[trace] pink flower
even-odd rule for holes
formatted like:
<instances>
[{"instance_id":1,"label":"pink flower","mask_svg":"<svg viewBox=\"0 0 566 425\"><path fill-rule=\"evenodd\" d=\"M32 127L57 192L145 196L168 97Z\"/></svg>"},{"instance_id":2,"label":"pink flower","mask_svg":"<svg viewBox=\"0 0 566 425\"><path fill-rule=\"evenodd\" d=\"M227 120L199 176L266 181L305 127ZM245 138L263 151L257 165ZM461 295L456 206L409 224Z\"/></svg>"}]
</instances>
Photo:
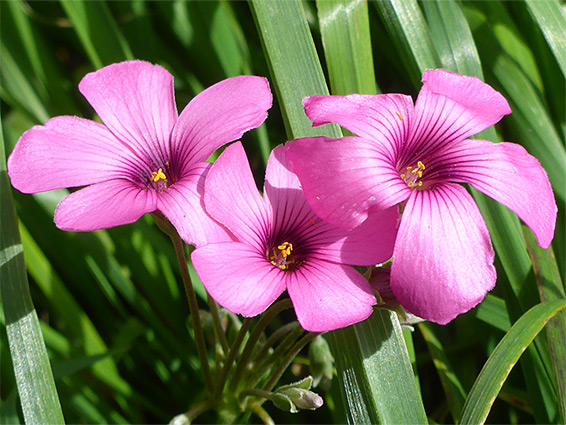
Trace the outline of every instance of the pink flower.
<instances>
[{"instance_id":1,"label":"pink flower","mask_svg":"<svg viewBox=\"0 0 566 425\"><path fill-rule=\"evenodd\" d=\"M392 253L398 216L397 207L369 216L365 223L353 231L346 231L321 221L308 206L296 176L290 171L283 147L276 147L268 161L263 197L258 193L244 150L239 142L228 147L214 164L205 182L205 207L210 215L228 228L236 236L237 241L214 243L196 249L191 257L197 272L210 295L230 311L252 317L262 312L287 289L301 325L308 331L326 331L346 326L369 317L376 301L369 284L360 274L345 264L372 265L389 259Z\"/></svg>"},{"instance_id":2,"label":"pink flower","mask_svg":"<svg viewBox=\"0 0 566 425\"><path fill-rule=\"evenodd\" d=\"M410 97L399 94L368 96L314 96L304 100L306 115L317 125L335 121L358 136L336 140L313 138L293 141L286 146L289 160L303 187L309 204L322 219L345 228L353 228L365 222L370 212L401 204L403 210L393 256L391 287L398 300L410 312L425 319L444 324L478 304L495 284L494 254L487 228L474 200L464 187L453 183L467 183L511 209L533 230L540 245L546 249L553 238L557 209L549 181L539 162L518 145L466 139L497 122L511 111L505 98L477 78L458 75L440 69L424 72L423 85L415 105Z\"/></svg>"},{"instance_id":3,"label":"pink flower","mask_svg":"<svg viewBox=\"0 0 566 425\"><path fill-rule=\"evenodd\" d=\"M62 230L91 231L134 222L146 213L161 211L172 223L186 242L200 245L209 240L229 238L227 232L205 214L202 203L203 180L211 165L205 161L217 148L240 137L244 132L260 125L265 119L273 100L266 78L252 76L230 78L213 85L192 99L179 116L176 109L172 75L162 67L139 61L131 61L111 65L86 75L79 84L79 89L106 125L77 117L63 116L51 119L42 126L35 126L21 137L8 161L9 176L14 187L26 194L68 187L89 186L71 194L60 203L55 214L55 222Z\"/></svg>"}]
</instances>

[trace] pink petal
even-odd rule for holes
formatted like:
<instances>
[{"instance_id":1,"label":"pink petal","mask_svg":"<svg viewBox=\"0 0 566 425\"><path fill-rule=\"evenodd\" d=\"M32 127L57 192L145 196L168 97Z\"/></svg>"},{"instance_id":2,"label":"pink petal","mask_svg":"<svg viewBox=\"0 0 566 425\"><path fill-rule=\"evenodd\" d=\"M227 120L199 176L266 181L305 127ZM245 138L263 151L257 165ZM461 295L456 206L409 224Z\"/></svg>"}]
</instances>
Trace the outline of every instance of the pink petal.
<instances>
[{"instance_id":1,"label":"pink petal","mask_svg":"<svg viewBox=\"0 0 566 425\"><path fill-rule=\"evenodd\" d=\"M286 147L287 155L294 171L298 176L310 207L324 220L344 228L352 228L361 224L367 217L370 210L386 209L401 202L409 196L410 190L400 177L388 155L383 149L373 142L361 138L349 137L335 140L319 137L313 138L298 139L287 143Z\"/></svg>"},{"instance_id":2,"label":"pink petal","mask_svg":"<svg viewBox=\"0 0 566 425\"><path fill-rule=\"evenodd\" d=\"M348 326L363 320L370 316L372 312L372 307L376 302L369 283L356 271L350 267L314 259L310 259L299 267L293 272L287 274L287 288L295 309L298 320L304 329L308 331L319 332L328 331Z\"/></svg>"},{"instance_id":3,"label":"pink petal","mask_svg":"<svg viewBox=\"0 0 566 425\"><path fill-rule=\"evenodd\" d=\"M267 111L272 105L272 95L266 78L253 76L239 76L224 80L206 89L190 101L181 114L172 134L172 142L173 150L177 156L174 160L181 164L205 161L215 150L227 143L238 139L248 130L258 127L267 117Z\"/></svg>"},{"instance_id":4,"label":"pink petal","mask_svg":"<svg viewBox=\"0 0 566 425\"><path fill-rule=\"evenodd\" d=\"M158 209L168 218L184 241L197 247L205 244L232 240L231 236L227 230L206 213L204 206L204 187L205 177L213 164L207 163L195 164L182 179L162 192L158 196Z\"/></svg>"},{"instance_id":5,"label":"pink petal","mask_svg":"<svg viewBox=\"0 0 566 425\"><path fill-rule=\"evenodd\" d=\"M541 247L546 248L550 245L554 235L557 213L557 207L551 186L546 173L536 158L532 156L520 145L509 143L502 143L496 144L488 141L478 140L467 140L446 152L443 160L452 164L450 175L453 181L469 183L477 189L511 209L532 229Z\"/></svg>"},{"instance_id":6,"label":"pink petal","mask_svg":"<svg viewBox=\"0 0 566 425\"><path fill-rule=\"evenodd\" d=\"M285 148L280 145L271 152L266 169L266 175L264 189L264 197L267 199L273 210L273 233L278 235L293 234L298 234L302 235L304 231L311 227L315 220L320 221L307 202L298 178L290 169L290 165L286 155Z\"/></svg>"},{"instance_id":7,"label":"pink petal","mask_svg":"<svg viewBox=\"0 0 566 425\"><path fill-rule=\"evenodd\" d=\"M25 132L16 145L8 161L8 170L13 186L25 193L35 193L54 189L87 185L116 178L127 178L132 168L131 164L136 163L138 159L114 137L105 126L92 121L70 116L62 116L48 120L44 126L36 126Z\"/></svg>"},{"instance_id":8,"label":"pink petal","mask_svg":"<svg viewBox=\"0 0 566 425\"><path fill-rule=\"evenodd\" d=\"M212 297L221 305L232 312L246 316L254 316L261 313L278 298L285 289L285 272L269 263L265 257L254 247L239 242L227 242L203 246L195 250L191 255L192 262L203 284Z\"/></svg>"},{"instance_id":9,"label":"pink petal","mask_svg":"<svg viewBox=\"0 0 566 425\"><path fill-rule=\"evenodd\" d=\"M261 197L255 184L251 170L244 150L241 143L237 142L227 147L217 160L208 175L205 184L205 204L207 212L215 219L225 226L242 242L246 242L253 246L263 246L268 233L271 227L271 210L269 204Z\"/></svg>"},{"instance_id":10,"label":"pink petal","mask_svg":"<svg viewBox=\"0 0 566 425\"><path fill-rule=\"evenodd\" d=\"M430 151L451 143L461 141L472 135L476 134L498 122L503 116L512 112L504 97L490 86L484 83L476 77L464 76L440 69L427 71L423 75L423 86L416 101L414 119L411 125L411 137L408 141L412 152L419 152L421 157L426 156Z\"/></svg>"},{"instance_id":11,"label":"pink petal","mask_svg":"<svg viewBox=\"0 0 566 425\"><path fill-rule=\"evenodd\" d=\"M358 136L373 140L377 140L388 145L390 149L397 149L406 138L413 111L413 102L410 96L398 94L376 95L362 95L355 94L346 96L313 96L304 99L305 113L313 122L315 126L332 122L336 123L349 130Z\"/></svg>"},{"instance_id":12,"label":"pink petal","mask_svg":"<svg viewBox=\"0 0 566 425\"><path fill-rule=\"evenodd\" d=\"M87 74L79 84L79 89L114 135L138 154L142 155L157 164L165 163L169 158L169 136L177 118L172 75L160 66L140 61L128 61L107 66L95 72Z\"/></svg>"},{"instance_id":13,"label":"pink petal","mask_svg":"<svg viewBox=\"0 0 566 425\"><path fill-rule=\"evenodd\" d=\"M55 223L61 230L76 231L91 231L108 228L135 222L145 214L156 210L156 195L154 191L140 189L131 182L124 180L112 180L95 184L82 189L67 196L59 205L55 214Z\"/></svg>"},{"instance_id":14,"label":"pink petal","mask_svg":"<svg viewBox=\"0 0 566 425\"><path fill-rule=\"evenodd\" d=\"M493 264L494 254L487 228L475 202L462 186L446 183L424 191L414 191L406 204L401 221L394 252L391 273L391 288L402 306L415 315L440 324L445 324L478 304L495 284L496 272Z\"/></svg>"},{"instance_id":15,"label":"pink petal","mask_svg":"<svg viewBox=\"0 0 566 425\"><path fill-rule=\"evenodd\" d=\"M397 225L399 217L398 206L384 210L370 213L367 219L359 226L349 231L344 229L335 227L316 218L311 222L311 228L302 233L307 237L314 250L312 255L323 260L339 263L361 266L369 266L383 263L392 257L397 231Z\"/></svg>"}]
</instances>

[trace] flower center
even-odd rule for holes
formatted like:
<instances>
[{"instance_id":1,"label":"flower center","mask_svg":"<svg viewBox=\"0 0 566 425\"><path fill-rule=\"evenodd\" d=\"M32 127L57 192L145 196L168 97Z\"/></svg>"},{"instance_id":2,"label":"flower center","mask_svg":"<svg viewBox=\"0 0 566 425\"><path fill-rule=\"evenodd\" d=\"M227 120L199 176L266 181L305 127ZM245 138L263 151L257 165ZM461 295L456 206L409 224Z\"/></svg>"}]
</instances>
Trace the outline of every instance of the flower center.
<instances>
[{"instance_id":1,"label":"flower center","mask_svg":"<svg viewBox=\"0 0 566 425\"><path fill-rule=\"evenodd\" d=\"M167 176L164 171L163 168L159 168L157 171L153 171L150 179L153 186L158 193L162 192L170 186L170 182L168 181ZM164 166L168 166L167 162Z\"/></svg>"},{"instance_id":2,"label":"flower center","mask_svg":"<svg viewBox=\"0 0 566 425\"><path fill-rule=\"evenodd\" d=\"M417 189L423 186L423 183L421 179L423 175L423 172L426 168L424 164L419 160L416 167L408 166L405 173L401 173L400 177L405 181L409 188Z\"/></svg>"},{"instance_id":3,"label":"flower center","mask_svg":"<svg viewBox=\"0 0 566 425\"><path fill-rule=\"evenodd\" d=\"M289 272L294 270L297 266L303 262L294 255L292 256L293 246L290 242L284 242L277 246L272 248L268 254L268 258L271 263L282 270Z\"/></svg>"}]
</instances>

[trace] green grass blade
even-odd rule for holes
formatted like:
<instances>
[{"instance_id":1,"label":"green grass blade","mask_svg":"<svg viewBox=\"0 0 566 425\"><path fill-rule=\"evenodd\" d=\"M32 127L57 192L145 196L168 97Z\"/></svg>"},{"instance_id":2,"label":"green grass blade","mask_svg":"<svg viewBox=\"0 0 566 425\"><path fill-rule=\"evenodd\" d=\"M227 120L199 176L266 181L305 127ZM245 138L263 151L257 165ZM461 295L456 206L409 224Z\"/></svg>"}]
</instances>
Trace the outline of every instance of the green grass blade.
<instances>
[{"instance_id":1,"label":"green grass blade","mask_svg":"<svg viewBox=\"0 0 566 425\"><path fill-rule=\"evenodd\" d=\"M313 128L312 123L306 116L303 109L302 102L304 97L315 95L327 95L328 91L317 54L301 3L295 0L289 1L270 1L252 0L251 4L254 15L272 77L271 81L277 94L288 138L315 136L342 137L339 127L333 124L322 127Z\"/></svg>"},{"instance_id":2,"label":"green grass blade","mask_svg":"<svg viewBox=\"0 0 566 425\"><path fill-rule=\"evenodd\" d=\"M354 424L428 423L419 392L416 385L409 357L396 313L377 309L370 318L353 326L334 331L329 334L338 373L349 408L347 412L349 423Z\"/></svg>"},{"instance_id":3,"label":"green grass blade","mask_svg":"<svg viewBox=\"0 0 566 425\"><path fill-rule=\"evenodd\" d=\"M543 302L549 302L566 299L566 295L560 273L558 269L552 248L546 249L540 248L536 242L533 233L524 226L523 228L528 242L529 253L532 259L538 287L541 298ZM555 378L556 391L558 395L559 408L561 417L561 422L566 424L566 362L563 361L566 359L566 311L562 310L557 313L549 322L546 329Z\"/></svg>"},{"instance_id":4,"label":"green grass blade","mask_svg":"<svg viewBox=\"0 0 566 425\"><path fill-rule=\"evenodd\" d=\"M88 56L93 66L97 69L115 62L134 59L133 55L123 35L119 30L115 21L109 11L106 2L102 1L85 1L59 0L62 6L71 21L80 41Z\"/></svg>"},{"instance_id":5,"label":"green grass blade","mask_svg":"<svg viewBox=\"0 0 566 425\"><path fill-rule=\"evenodd\" d=\"M563 76L566 78L566 38L564 34L566 26L566 19L563 8L557 1L551 0L539 1L541 0L525 0L529 10L533 17L536 21L553 53L562 71Z\"/></svg>"},{"instance_id":6,"label":"green grass blade","mask_svg":"<svg viewBox=\"0 0 566 425\"><path fill-rule=\"evenodd\" d=\"M4 142L0 123L0 200L2 207L0 211L0 221L2 225L0 236L0 286L8 339L24 418L27 424L44 423L64 424L64 420L51 369L37 315L32 303L28 285L22 246L19 238L17 221L11 195L11 189L6 168L6 159L4 149Z\"/></svg>"},{"instance_id":7,"label":"green grass blade","mask_svg":"<svg viewBox=\"0 0 566 425\"><path fill-rule=\"evenodd\" d=\"M556 300L549 303L542 303L532 308L517 321L493 351L473 386L466 401L460 424L477 424L484 423L488 415L492 405L508 375L521 355L548 321L558 312L566 307L566 300Z\"/></svg>"},{"instance_id":8,"label":"green grass blade","mask_svg":"<svg viewBox=\"0 0 566 425\"><path fill-rule=\"evenodd\" d=\"M418 87L424 69L430 69L438 67L439 59L437 52L436 52L430 31L419 7L415 0L376 0L375 2L389 33L391 36L396 49L402 52L401 58L406 68L413 83Z\"/></svg>"},{"instance_id":9,"label":"green grass blade","mask_svg":"<svg viewBox=\"0 0 566 425\"><path fill-rule=\"evenodd\" d=\"M426 342L434 363L439 375L449 408L455 423L459 422L460 417L466 398L466 394L460 382L451 365L440 340L436 336L433 328L429 323L423 322L418 326Z\"/></svg>"},{"instance_id":10,"label":"green grass blade","mask_svg":"<svg viewBox=\"0 0 566 425\"><path fill-rule=\"evenodd\" d=\"M510 328L511 324L504 300L491 294L487 294L487 296L473 312L477 318L506 333Z\"/></svg>"},{"instance_id":11,"label":"green grass blade","mask_svg":"<svg viewBox=\"0 0 566 425\"><path fill-rule=\"evenodd\" d=\"M375 94L377 90L375 79L369 24L368 10L367 3L354 0L317 0L318 16L327 65L329 72L330 85L332 94L341 95L354 93L365 94Z\"/></svg>"}]
</instances>

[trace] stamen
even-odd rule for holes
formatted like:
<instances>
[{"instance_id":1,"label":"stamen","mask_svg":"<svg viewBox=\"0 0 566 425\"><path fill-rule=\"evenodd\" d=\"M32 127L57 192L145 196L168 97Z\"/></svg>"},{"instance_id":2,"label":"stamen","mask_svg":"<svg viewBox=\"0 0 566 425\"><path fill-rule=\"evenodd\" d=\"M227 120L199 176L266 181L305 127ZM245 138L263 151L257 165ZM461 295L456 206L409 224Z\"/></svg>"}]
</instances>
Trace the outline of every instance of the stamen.
<instances>
[{"instance_id":1,"label":"stamen","mask_svg":"<svg viewBox=\"0 0 566 425\"><path fill-rule=\"evenodd\" d=\"M403 121L403 118L400 112L397 111L396 113L400 120Z\"/></svg>"},{"instance_id":2,"label":"stamen","mask_svg":"<svg viewBox=\"0 0 566 425\"><path fill-rule=\"evenodd\" d=\"M423 172L426 168L424 164L419 160L416 167L408 166L407 168L406 166L407 174L403 173L400 174L400 177L405 181L409 188L422 187L424 183L420 180L423 176Z\"/></svg>"},{"instance_id":3,"label":"stamen","mask_svg":"<svg viewBox=\"0 0 566 425\"><path fill-rule=\"evenodd\" d=\"M151 180L156 183L161 179L163 179L167 184L167 179L165 174L163 173L162 168L159 168L157 172L152 172L152 176Z\"/></svg>"},{"instance_id":4,"label":"stamen","mask_svg":"<svg viewBox=\"0 0 566 425\"><path fill-rule=\"evenodd\" d=\"M293 250L293 245L288 242L284 242L276 247L272 248L271 253L268 258L271 264L285 271L290 271L290 267L294 268L299 265L302 261L290 257Z\"/></svg>"}]
</instances>

